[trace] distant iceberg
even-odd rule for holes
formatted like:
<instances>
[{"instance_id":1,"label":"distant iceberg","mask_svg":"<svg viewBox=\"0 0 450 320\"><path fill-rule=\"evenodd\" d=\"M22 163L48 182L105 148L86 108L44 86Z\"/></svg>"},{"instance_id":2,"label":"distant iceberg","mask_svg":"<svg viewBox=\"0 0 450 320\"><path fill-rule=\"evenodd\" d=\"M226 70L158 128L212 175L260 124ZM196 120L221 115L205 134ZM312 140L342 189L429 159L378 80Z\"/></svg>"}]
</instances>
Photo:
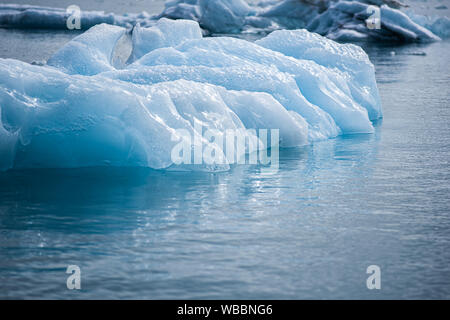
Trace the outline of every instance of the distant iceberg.
<instances>
[{"instance_id":1,"label":"distant iceberg","mask_svg":"<svg viewBox=\"0 0 450 320\"><path fill-rule=\"evenodd\" d=\"M230 37L202 37L198 23L187 20L171 20L163 18L150 28L136 27L132 33L125 28L106 24L97 25L66 44L42 67L11 59L0 59L0 168L77 167L110 165L119 166L143 166L157 169L174 168L170 155L175 143L172 138L177 129L184 129L193 134L201 136L195 124L222 132L228 129L238 130L255 129L280 129L279 144L282 148L300 146L341 134L372 133L374 129L371 121L382 117L380 100L374 74L374 68L365 52L359 46L341 44L305 30L277 31L255 43ZM211 171L226 170L230 167L226 164L221 166L202 166L196 169Z\"/></svg>"},{"instance_id":2,"label":"distant iceberg","mask_svg":"<svg viewBox=\"0 0 450 320\"><path fill-rule=\"evenodd\" d=\"M56 8L31 5L7 4L0 4L0 27L18 28L51 29L58 29L62 30L67 29L67 21L72 14L67 10L62 8ZM103 11L89 11L81 10L81 20L80 29L86 30L98 24L106 23L130 28L137 24L145 25L149 24L151 25L155 23L155 19L149 14L145 12L137 14L127 14L121 15L110 13L106 13Z\"/></svg>"},{"instance_id":3,"label":"distant iceberg","mask_svg":"<svg viewBox=\"0 0 450 320\"><path fill-rule=\"evenodd\" d=\"M450 37L450 19L447 17L430 17L416 14L411 10L404 11L412 21L421 26L422 26L431 31L436 35L443 39L446 39Z\"/></svg>"},{"instance_id":4,"label":"distant iceberg","mask_svg":"<svg viewBox=\"0 0 450 320\"><path fill-rule=\"evenodd\" d=\"M153 16L147 13L121 15L96 11L81 11L81 29L85 30L97 24L105 23L130 28L139 25L146 28L152 26L161 18L194 20L198 22L205 34L231 34L246 33L263 35L279 29L299 29L304 28L335 40L346 42L366 40L417 41L434 41L449 37L450 25L448 17L433 19L417 14L410 10L401 11L401 2L394 0L361 0L357 1L329 0L264 0L247 2L243 0L168 0L161 14ZM66 22L70 15L65 9L61 9L26 5L0 4L0 27L66 29ZM368 22L373 16L373 5L379 6L380 20L380 28L368 28Z\"/></svg>"},{"instance_id":5,"label":"distant iceberg","mask_svg":"<svg viewBox=\"0 0 450 320\"><path fill-rule=\"evenodd\" d=\"M387 3L396 8L400 7L400 2L394 0L390 1L375 0L345 1L319 0L284 0L280 1L270 0L256 2L252 7L243 0L220 0L216 1L202 0L173 0L166 2L165 11L158 17L166 17L174 19L192 19L199 22L202 27L212 33L268 32L278 29L295 29L304 28L336 40L349 41L359 41L365 39L415 41L435 41L441 39L433 31L411 20L406 14L383 3ZM381 25L379 29L372 29L367 27L367 20L371 17L372 13L369 7L375 5L380 5L380 17ZM449 29L448 24L440 28ZM446 32L439 32L440 35L446 35Z\"/></svg>"}]
</instances>

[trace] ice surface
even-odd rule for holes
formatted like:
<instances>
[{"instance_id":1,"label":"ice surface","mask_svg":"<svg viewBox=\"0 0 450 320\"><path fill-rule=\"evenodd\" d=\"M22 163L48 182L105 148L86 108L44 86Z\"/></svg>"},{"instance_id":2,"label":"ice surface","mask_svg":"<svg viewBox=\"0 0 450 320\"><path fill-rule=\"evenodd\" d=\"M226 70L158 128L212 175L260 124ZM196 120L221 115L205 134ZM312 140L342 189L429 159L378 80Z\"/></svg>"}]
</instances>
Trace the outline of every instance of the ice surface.
<instances>
[{"instance_id":1,"label":"ice surface","mask_svg":"<svg viewBox=\"0 0 450 320\"><path fill-rule=\"evenodd\" d=\"M37 66L14 60L0 59L0 169L40 167L74 167L107 165L124 166L144 166L158 169L167 168L178 168L171 159L171 152L178 141L172 135L184 140L176 129L183 129L200 140L190 142L193 149L198 141L224 153L223 146L202 136L204 130L215 130L223 135L228 129L240 132L255 144L264 144L249 129L280 129L280 147L300 146L341 134L368 133L374 132L371 120L381 117L381 108L372 65L363 50L353 45L342 45L305 30L275 32L268 37L255 43L228 37L202 38L197 22L181 20L177 21L162 20L150 28L136 27L130 36L125 28L103 24L94 27L65 45L43 66ZM130 37L134 58L120 68L114 64L117 49L125 37ZM227 170L230 165L204 163L194 168L207 171Z\"/></svg>"},{"instance_id":2,"label":"ice surface","mask_svg":"<svg viewBox=\"0 0 450 320\"><path fill-rule=\"evenodd\" d=\"M64 46L48 60L47 64L60 69L65 72L70 74L93 75L105 71L115 69L111 63L114 49L118 41L125 33L127 29L120 27L107 24L101 24L95 26L79 36L75 38Z\"/></svg>"}]
</instances>

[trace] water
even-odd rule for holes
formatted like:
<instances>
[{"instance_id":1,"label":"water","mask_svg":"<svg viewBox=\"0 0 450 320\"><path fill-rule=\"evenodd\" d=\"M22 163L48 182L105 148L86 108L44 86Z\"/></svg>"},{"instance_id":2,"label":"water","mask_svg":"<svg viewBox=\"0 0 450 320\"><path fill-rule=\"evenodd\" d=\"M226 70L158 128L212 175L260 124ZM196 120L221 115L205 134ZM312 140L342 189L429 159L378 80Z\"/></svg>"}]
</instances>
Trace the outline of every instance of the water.
<instances>
[{"instance_id":1,"label":"water","mask_svg":"<svg viewBox=\"0 0 450 320\"><path fill-rule=\"evenodd\" d=\"M280 151L280 172L273 176L262 176L258 166L239 166L220 174L159 172L141 168L97 168L66 170L34 170L0 173L0 298L103 298L171 299L186 298L274 298L279 299L328 298L345 299L450 298L450 170L450 66L448 58L450 42L446 41L427 45L387 46L364 45L375 67L384 109L384 119L376 124L376 134L344 136L302 148ZM73 264L80 266L82 273L82 291L71 291L66 288L66 267ZM374 264L380 266L382 274L382 290L368 290L366 268ZM2 57L15 54L24 60L43 59L52 49L41 49L36 43L34 55L21 56L25 50L1 52ZM68 39L47 34L42 37L56 38L54 45ZM18 45L27 46L25 42L10 36Z\"/></svg>"}]
</instances>

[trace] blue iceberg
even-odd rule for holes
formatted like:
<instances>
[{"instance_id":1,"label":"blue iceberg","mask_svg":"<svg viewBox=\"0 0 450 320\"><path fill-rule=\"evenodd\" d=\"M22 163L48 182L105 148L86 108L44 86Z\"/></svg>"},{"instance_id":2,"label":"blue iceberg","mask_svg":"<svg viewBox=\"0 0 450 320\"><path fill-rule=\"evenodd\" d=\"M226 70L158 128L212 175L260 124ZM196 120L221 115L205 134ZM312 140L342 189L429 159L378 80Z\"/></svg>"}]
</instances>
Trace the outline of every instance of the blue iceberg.
<instances>
[{"instance_id":1,"label":"blue iceberg","mask_svg":"<svg viewBox=\"0 0 450 320\"><path fill-rule=\"evenodd\" d=\"M337 41L350 42L365 40L418 41L424 42L435 41L449 37L450 25L447 17L431 18L416 14L410 10L404 10L401 2L394 0L272 0L249 1L241 0L170 0L165 3L164 12L153 16L145 12L137 14L132 13L120 15L98 11L82 11L80 28L85 30L102 23L120 26L131 29L135 26L151 27L161 18L194 20L199 23L204 34L237 34L241 33L266 34L278 29L306 29ZM66 23L70 15L66 9L43 7L30 5L0 4L0 27L67 29ZM380 28L369 28L368 23L373 17L373 8L375 4L380 12Z\"/></svg>"},{"instance_id":2,"label":"blue iceberg","mask_svg":"<svg viewBox=\"0 0 450 320\"><path fill-rule=\"evenodd\" d=\"M220 149L220 145L203 137L198 127L216 131L237 130L250 139L258 139L250 130L279 129L279 146L284 147L301 146L342 134L372 133L374 129L371 121L382 117L381 105L374 73L374 68L365 52L357 45L341 44L305 30L277 31L255 43L230 37L202 37L199 25L194 21L161 19L149 28L138 27L131 32L122 27L105 24L97 25L69 42L51 57L46 65L38 66L11 59L0 59L0 169L5 170L13 168L112 166L142 166L158 169L177 168L170 154L177 143L173 138L180 128L199 138L203 143ZM229 163L218 165L200 165L195 169L211 171L229 170Z\"/></svg>"},{"instance_id":3,"label":"blue iceberg","mask_svg":"<svg viewBox=\"0 0 450 320\"><path fill-rule=\"evenodd\" d=\"M442 20L434 27L417 23L401 10L402 5L399 1L377 0L344 1L320 0L287 0L277 1L273 0L257 1L250 7L245 0L220 0L216 1L202 0L167 0L165 9L159 17L166 17L174 19L192 19L198 22L203 28L212 33L269 32L278 29L295 29L304 28L335 40L346 41L357 41L369 39L379 40L408 41L433 41L440 40L440 36L447 37L450 29L446 21ZM374 4L379 6L381 24L380 28L373 29L367 27L367 21L373 13L370 9Z\"/></svg>"}]
</instances>

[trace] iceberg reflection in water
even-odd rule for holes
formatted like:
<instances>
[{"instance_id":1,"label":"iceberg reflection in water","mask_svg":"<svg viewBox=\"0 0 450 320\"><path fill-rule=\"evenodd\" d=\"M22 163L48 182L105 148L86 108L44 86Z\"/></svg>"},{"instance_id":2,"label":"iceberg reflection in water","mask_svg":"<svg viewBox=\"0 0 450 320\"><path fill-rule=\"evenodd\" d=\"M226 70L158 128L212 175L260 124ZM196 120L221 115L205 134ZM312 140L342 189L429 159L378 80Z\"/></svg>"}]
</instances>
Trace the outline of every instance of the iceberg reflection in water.
<instances>
[{"instance_id":1,"label":"iceberg reflection in water","mask_svg":"<svg viewBox=\"0 0 450 320\"><path fill-rule=\"evenodd\" d=\"M104 24L98 25L70 41L59 50L42 66L33 66L18 60L0 59L0 170L15 168L70 168L107 165L120 166L140 166L158 169L173 169L172 151L182 137L177 135L180 128L192 135L204 136L197 128L218 131L224 136L227 130L262 129L280 129L279 143L280 147L296 147L344 134L370 133L374 131L371 121L381 118L381 105L373 67L367 55L360 47L350 44L341 44L305 30L277 31L255 43L230 37L203 38L199 26L195 21L162 19L152 28L135 28L130 35L125 28ZM202 167L191 170L221 171L229 169L228 162L217 166L202 163ZM223 152L221 144L204 139L204 144ZM123 60L117 51L128 53ZM121 67L117 67L117 60L121 60ZM122 42L123 36L129 40Z\"/></svg>"}]
</instances>

